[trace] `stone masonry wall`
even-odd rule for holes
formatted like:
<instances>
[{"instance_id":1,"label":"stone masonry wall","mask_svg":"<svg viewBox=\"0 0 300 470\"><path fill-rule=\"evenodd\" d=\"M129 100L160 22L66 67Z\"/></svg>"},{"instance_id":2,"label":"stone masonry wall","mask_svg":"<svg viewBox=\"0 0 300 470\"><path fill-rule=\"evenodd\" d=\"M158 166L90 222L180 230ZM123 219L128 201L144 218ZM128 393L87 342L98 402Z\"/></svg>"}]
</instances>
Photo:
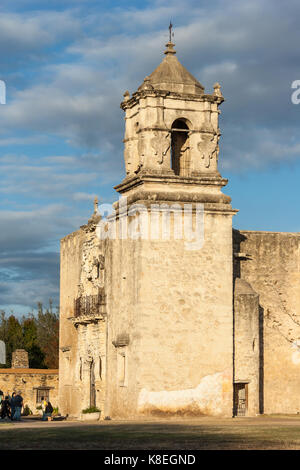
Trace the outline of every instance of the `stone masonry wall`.
<instances>
[{"instance_id":1,"label":"stone masonry wall","mask_svg":"<svg viewBox=\"0 0 300 470\"><path fill-rule=\"evenodd\" d=\"M28 368L29 366L28 352L23 349L18 349L12 353L12 362L11 367L14 368Z\"/></svg>"},{"instance_id":2,"label":"stone masonry wall","mask_svg":"<svg viewBox=\"0 0 300 470\"><path fill-rule=\"evenodd\" d=\"M80 397L74 383L74 375L77 365L78 334L70 320L74 315L74 302L78 295L78 287L80 280L80 274L82 258L82 244L84 239L82 230L78 230L64 238L61 242L60 293L60 340L59 363L59 372L60 376L59 383L59 407L63 414L76 415L81 408Z\"/></svg>"},{"instance_id":3,"label":"stone masonry wall","mask_svg":"<svg viewBox=\"0 0 300 470\"><path fill-rule=\"evenodd\" d=\"M258 414L260 409L259 404L260 358L260 336L259 299L258 295L247 282L238 278L235 280L234 301L234 383L247 383L248 406L247 413L248 416L254 416Z\"/></svg>"},{"instance_id":4,"label":"stone masonry wall","mask_svg":"<svg viewBox=\"0 0 300 470\"><path fill-rule=\"evenodd\" d=\"M262 410L266 413L295 413L300 411L300 274L300 233L291 233L234 231L234 251L241 253L235 265L235 275L249 282L254 290L259 294L260 308L263 319L261 326L261 376L262 388L261 392L263 400L261 404Z\"/></svg>"},{"instance_id":5,"label":"stone masonry wall","mask_svg":"<svg viewBox=\"0 0 300 470\"><path fill-rule=\"evenodd\" d=\"M4 395L21 392L24 401L24 405L28 405L34 415L39 413L36 407L40 405L37 401L37 388L49 388L49 398L53 407L58 407L58 370L51 370L23 369L17 368L19 369L0 369L0 389L3 391Z\"/></svg>"}]
</instances>

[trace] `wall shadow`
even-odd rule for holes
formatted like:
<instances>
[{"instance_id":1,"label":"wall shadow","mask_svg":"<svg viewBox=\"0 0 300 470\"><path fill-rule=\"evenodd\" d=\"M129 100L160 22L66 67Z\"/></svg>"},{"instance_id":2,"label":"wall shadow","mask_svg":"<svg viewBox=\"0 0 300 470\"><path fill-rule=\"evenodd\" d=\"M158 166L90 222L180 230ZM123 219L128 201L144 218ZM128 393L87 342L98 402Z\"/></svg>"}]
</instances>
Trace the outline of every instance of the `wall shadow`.
<instances>
[{"instance_id":1,"label":"wall shadow","mask_svg":"<svg viewBox=\"0 0 300 470\"><path fill-rule=\"evenodd\" d=\"M264 309L259 304L259 413L262 414L264 413Z\"/></svg>"},{"instance_id":2,"label":"wall shadow","mask_svg":"<svg viewBox=\"0 0 300 470\"><path fill-rule=\"evenodd\" d=\"M235 325L235 319L237 312L235 312L235 305L234 301L235 295L235 282L237 278L242 278L248 282L248 280L242 277L241 268L241 262L245 262L252 259L247 255L243 255L242 243L247 240L247 237L238 230L233 229L233 382L235 379ZM259 368L258 372L259 388L259 413L264 415L264 311L263 307L259 305L258 315L259 337L259 362L258 366ZM235 397L233 393L233 404ZM233 405L233 416L235 410Z\"/></svg>"}]
</instances>

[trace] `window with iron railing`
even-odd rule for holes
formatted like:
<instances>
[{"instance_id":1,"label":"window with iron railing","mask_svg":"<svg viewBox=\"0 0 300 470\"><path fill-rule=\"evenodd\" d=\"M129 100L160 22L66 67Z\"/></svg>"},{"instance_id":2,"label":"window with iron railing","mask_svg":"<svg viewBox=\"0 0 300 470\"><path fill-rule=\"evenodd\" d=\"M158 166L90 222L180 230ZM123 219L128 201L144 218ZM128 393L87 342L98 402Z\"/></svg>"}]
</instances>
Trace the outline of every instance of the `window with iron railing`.
<instances>
[{"instance_id":1,"label":"window with iron railing","mask_svg":"<svg viewBox=\"0 0 300 470\"><path fill-rule=\"evenodd\" d=\"M80 297L74 300L74 309L75 317L81 316L84 315L94 315L100 312L100 308L105 302L105 296L104 294L101 290L99 293L95 295L85 296Z\"/></svg>"}]
</instances>

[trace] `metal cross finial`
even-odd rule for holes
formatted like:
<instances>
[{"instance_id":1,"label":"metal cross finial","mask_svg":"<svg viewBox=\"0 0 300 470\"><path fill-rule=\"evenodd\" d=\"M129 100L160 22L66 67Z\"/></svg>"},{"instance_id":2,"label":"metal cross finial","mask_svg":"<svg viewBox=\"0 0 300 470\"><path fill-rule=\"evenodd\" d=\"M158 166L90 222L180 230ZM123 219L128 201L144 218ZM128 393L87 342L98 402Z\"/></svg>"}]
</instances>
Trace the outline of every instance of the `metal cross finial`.
<instances>
[{"instance_id":1,"label":"metal cross finial","mask_svg":"<svg viewBox=\"0 0 300 470\"><path fill-rule=\"evenodd\" d=\"M173 25L170 20L170 24L168 30L169 28L169 42L172 42L172 36L174 36L174 33L172 31Z\"/></svg>"}]
</instances>

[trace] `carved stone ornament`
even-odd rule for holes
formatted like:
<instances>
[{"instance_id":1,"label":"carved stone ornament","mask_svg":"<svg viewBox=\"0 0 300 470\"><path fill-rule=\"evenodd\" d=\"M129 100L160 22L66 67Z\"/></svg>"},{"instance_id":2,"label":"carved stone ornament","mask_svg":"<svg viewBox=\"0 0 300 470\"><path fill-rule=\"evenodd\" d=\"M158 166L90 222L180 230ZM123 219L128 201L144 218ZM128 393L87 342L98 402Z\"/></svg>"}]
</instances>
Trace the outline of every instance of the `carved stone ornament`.
<instances>
[{"instance_id":1,"label":"carved stone ornament","mask_svg":"<svg viewBox=\"0 0 300 470\"><path fill-rule=\"evenodd\" d=\"M221 87L219 83L218 82L214 84L214 93L212 93L216 96L224 98L223 97L221 90Z\"/></svg>"},{"instance_id":2,"label":"carved stone ornament","mask_svg":"<svg viewBox=\"0 0 300 470\"><path fill-rule=\"evenodd\" d=\"M130 98L130 94L128 90L127 89L123 95L124 97L124 101L128 101Z\"/></svg>"},{"instance_id":3,"label":"carved stone ornament","mask_svg":"<svg viewBox=\"0 0 300 470\"><path fill-rule=\"evenodd\" d=\"M154 136L151 140L151 146L154 151L154 152L157 157L157 161L159 164L163 164L164 158L169 150L170 148L170 136L169 132L160 132L154 131Z\"/></svg>"},{"instance_id":4,"label":"carved stone ornament","mask_svg":"<svg viewBox=\"0 0 300 470\"><path fill-rule=\"evenodd\" d=\"M139 137L138 142L138 146L139 164L137 170L135 170L135 174L136 173L143 167L145 159L146 145L145 140L145 136L141 134Z\"/></svg>"},{"instance_id":5,"label":"carved stone ornament","mask_svg":"<svg viewBox=\"0 0 300 470\"><path fill-rule=\"evenodd\" d=\"M215 156L218 152L218 135L216 134L213 135L209 133L203 133L201 136L201 140L197 145L197 147L201 155L201 157L204 162L205 169L206 168L210 168L211 162L211 161Z\"/></svg>"},{"instance_id":6,"label":"carved stone ornament","mask_svg":"<svg viewBox=\"0 0 300 470\"><path fill-rule=\"evenodd\" d=\"M147 75L144 79L144 80L143 84L139 87L139 91L146 90L152 90L150 91L154 90L154 89L150 82L150 79Z\"/></svg>"},{"instance_id":7,"label":"carved stone ornament","mask_svg":"<svg viewBox=\"0 0 300 470\"><path fill-rule=\"evenodd\" d=\"M126 169L126 173L129 174L131 171L131 158L132 146L130 141L129 141L127 142L126 142L124 150L124 157Z\"/></svg>"}]
</instances>

